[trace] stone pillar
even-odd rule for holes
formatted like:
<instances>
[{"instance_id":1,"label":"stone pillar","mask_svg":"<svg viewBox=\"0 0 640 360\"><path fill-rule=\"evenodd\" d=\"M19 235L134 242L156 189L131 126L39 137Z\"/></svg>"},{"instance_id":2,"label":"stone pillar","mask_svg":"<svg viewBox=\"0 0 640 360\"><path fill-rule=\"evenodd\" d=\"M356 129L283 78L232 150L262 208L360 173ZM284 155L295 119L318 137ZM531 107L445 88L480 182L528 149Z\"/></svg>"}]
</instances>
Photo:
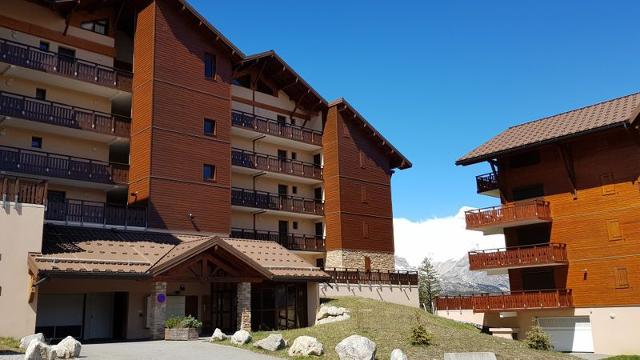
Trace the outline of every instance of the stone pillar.
<instances>
[{"instance_id":1,"label":"stone pillar","mask_svg":"<svg viewBox=\"0 0 640 360\"><path fill-rule=\"evenodd\" d=\"M251 283L247 282L242 282L237 285L237 315L238 329L241 330L251 331Z\"/></svg>"},{"instance_id":2,"label":"stone pillar","mask_svg":"<svg viewBox=\"0 0 640 360\"><path fill-rule=\"evenodd\" d=\"M166 319L166 306L167 298L166 296L167 282L154 282L152 290L151 309L151 322L150 326L151 330L151 335L153 339L164 339L164 323Z\"/></svg>"}]
</instances>

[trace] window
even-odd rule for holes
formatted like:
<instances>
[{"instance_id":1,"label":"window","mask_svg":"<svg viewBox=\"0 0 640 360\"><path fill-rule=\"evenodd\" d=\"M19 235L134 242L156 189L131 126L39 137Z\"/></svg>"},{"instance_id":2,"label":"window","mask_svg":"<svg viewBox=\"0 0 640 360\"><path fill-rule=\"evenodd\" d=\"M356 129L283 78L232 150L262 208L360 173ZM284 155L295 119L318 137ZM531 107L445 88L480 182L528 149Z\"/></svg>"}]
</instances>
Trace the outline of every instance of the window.
<instances>
[{"instance_id":1,"label":"window","mask_svg":"<svg viewBox=\"0 0 640 360\"><path fill-rule=\"evenodd\" d=\"M298 228L299 226L297 221L295 221L291 224L293 224L293 228L294 230L298 230Z\"/></svg>"},{"instance_id":2,"label":"window","mask_svg":"<svg viewBox=\"0 0 640 360\"><path fill-rule=\"evenodd\" d=\"M50 44L48 42L44 41L40 41L39 48L40 50L45 51L49 51L50 49Z\"/></svg>"},{"instance_id":3,"label":"window","mask_svg":"<svg viewBox=\"0 0 640 360\"><path fill-rule=\"evenodd\" d=\"M366 185L361 185L361 201L362 203L366 203L367 201L367 194Z\"/></svg>"},{"instance_id":4,"label":"window","mask_svg":"<svg viewBox=\"0 0 640 360\"><path fill-rule=\"evenodd\" d=\"M80 27L86 30L94 32L99 34L106 35L107 35L108 31L108 23L109 25L108 19L98 19L100 20L86 21L81 23Z\"/></svg>"},{"instance_id":5,"label":"window","mask_svg":"<svg viewBox=\"0 0 640 360\"><path fill-rule=\"evenodd\" d=\"M317 259L316 260L316 267L323 269L324 267L324 260L323 258L319 258Z\"/></svg>"},{"instance_id":6,"label":"window","mask_svg":"<svg viewBox=\"0 0 640 360\"><path fill-rule=\"evenodd\" d=\"M610 241L614 241L621 240L623 239L623 235L621 230L619 221L616 219L610 219L612 220L607 220L607 227L608 237Z\"/></svg>"},{"instance_id":7,"label":"window","mask_svg":"<svg viewBox=\"0 0 640 360\"><path fill-rule=\"evenodd\" d=\"M203 180L206 181L211 182L215 181L216 175L216 169L214 165L207 164L203 164Z\"/></svg>"},{"instance_id":8,"label":"window","mask_svg":"<svg viewBox=\"0 0 640 360\"><path fill-rule=\"evenodd\" d=\"M298 189L297 186L292 186L292 192L293 194L297 194L298 193Z\"/></svg>"},{"instance_id":9,"label":"window","mask_svg":"<svg viewBox=\"0 0 640 360\"><path fill-rule=\"evenodd\" d=\"M36 90L35 97L39 100L45 100L46 98L46 89L41 88L37 88Z\"/></svg>"},{"instance_id":10,"label":"window","mask_svg":"<svg viewBox=\"0 0 640 360\"><path fill-rule=\"evenodd\" d=\"M320 201L323 199L322 188L315 188L314 191L314 199Z\"/></svg>"},{"instance_id":11,"label":"window","mask_svg":"<svg viewBox=\"0 0 640 360\"><path fill-rule=\"evenodd\" d=\"M277 115L277 120L278 124L283 125L287 124L286 123L286 118L287 120L286 116L281 115Z\"/></svg>"},{"instance_id":12,"label":"window","mask_svg":"<svg viewBox=\"0 0 640 360\"><path fill-rule=\"evenodd\" d=\"M203 127L204 135L209 136L216 136L216 124L215 120L213 120L205 118Z\"/></svg>"},{"instance_id":13,"label":"window","mask_svg":"<svg viewBox=\"0 0 640 360\"><path fill-rule=\"evenodd\" d=\"M58 48L58 53L60 57L65 58L65 60L74 60L76 56L76 54L75 49L68 48L60 46Z\"/></svg>"},{"instance_id":14,"label":"window","mask_svg":"<svg viewBox=\"0 0 640 360\"><path fill-rule=\"evenodd\" d=\"M205 74L205 78L209 79L213 79L216 73L216 59L215 55L209 53L205 53L204 58Z\"/></svg>"},{"instance_id":15,"label":"window","mask_svg":"<svg viewBox=\"0 0 640 360\"><path fill-rule=\"evenodd\" d=\"M320 154L315 154L313 158L313 161L314 165L319 166L321 166L322 159Z\"/></svg>"},{"instance_id":16,"label":"window","mask_svg":"<svg viewBox=\"0 0 640 360\"><path fill-rule=\"evenodd\" d=\"M295 152L291 152L291 159L293 160L297 160L297 153Z\"/></svg>"},{"instance_id":17,"label":"window","mask_svg":"<svg viewBox=\"0 0 640 360\"><path fill-rule=\"evenodd\" d=\"M616 289L622 289L629 288L629 286L627 270L625 267L620 267L615 269L615 275Z\"/></svg>"},{"instance_id":18,"label":"window","mask_svg":"<svg viewBox=\"0 0 640 360\"><path fill-rule=\"evenodd\" d=\"M363 221L362 226L362 234L363 238L368 238L369 236L369 227L368 223Z\"/></svg>"},{"instance_id":19,"label":"window","mask_svg":"<svg viewBox=\"0 0 640 360\"><path fill-rule=\"evenodd\" d=\"M536 184L536 185L514 188L512 192L513 201L517 201L544 196L544 188L542 184Z\"/></svg>"},{"instance_id":20,"label":"window","mask_svg":"<svg viewBox=\"0 0 640 360\"><path fill-rule=\"evenodd\" d=\"M531 151L515 155L509 159L509 166L512 168L519 168L534 165L540 163L540 154L536 149L535 151Z\"/></svg>"},{"instance_id":21,"label":"window","mask_svg":"<svg viewBox=\"0 0 640 360\"><path fill-rule=\"evenodd\" d=\"M292 126L296 126L296 120L292 118L291 117L290 122Z\"/></svg>"},{"instance_id":22,"label":"window","mask_svg":"<svg viewBox=\"0 0 640 360\"><path fill-rule=\"evenodd\" d=\"M41 137L37 137L33 136L31 142L31 147L33 148L37 148L41 149L42 147L43 141Z\"/></svg>"},{"instance_id":23,"label":"window","mask_svg":"<svg viewBox=\"0 0 640 360\"><path fill-rule=\"evenodd\" d=\"M612 173L607 173L600 176L602 189L602 194L605 195L611 195L616 193L615 189L615 185Z\"/></svg>"}]
</instances>

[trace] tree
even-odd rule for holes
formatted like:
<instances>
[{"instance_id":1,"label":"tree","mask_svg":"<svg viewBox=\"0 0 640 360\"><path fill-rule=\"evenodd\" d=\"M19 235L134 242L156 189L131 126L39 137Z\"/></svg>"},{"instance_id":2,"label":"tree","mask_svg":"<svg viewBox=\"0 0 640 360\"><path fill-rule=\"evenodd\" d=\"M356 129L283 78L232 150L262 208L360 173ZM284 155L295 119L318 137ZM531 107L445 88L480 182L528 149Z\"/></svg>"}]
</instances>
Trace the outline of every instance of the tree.
<instances>
[{"instance_id":1,"label":"tree","mask_svg":"<svg viewBox=\"0 0 640 360\"><path fill-rule=\"evenodd\" d=\"M425 257L418 269L419 281L419 295L420 303L425 305L429 312L433 313L434 310L432 306L435 299L440 293L441 289L441 283L440 285L439 275L433 266L429 258Z\"/></svg>"}]
</instances>

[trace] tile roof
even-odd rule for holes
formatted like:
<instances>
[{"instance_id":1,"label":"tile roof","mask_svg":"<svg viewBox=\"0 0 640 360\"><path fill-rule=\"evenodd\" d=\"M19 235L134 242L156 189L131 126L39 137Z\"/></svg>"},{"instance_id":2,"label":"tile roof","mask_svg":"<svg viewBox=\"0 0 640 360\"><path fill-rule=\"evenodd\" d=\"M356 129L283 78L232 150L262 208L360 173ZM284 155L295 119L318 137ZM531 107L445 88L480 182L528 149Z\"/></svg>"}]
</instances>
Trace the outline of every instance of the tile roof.
<instances>
[{"instance_id":1,"label":"tile roof","mask_svg":"<svg viewBox=\"0 0 640 360\"><path fill-rule=\"evenodd\" d=\"M487 160L508 152L535 146L554 141L616 126L621 126L625 123L633 122L638 115L640 107L640 92L628 95L581 108L511 127L457 160L456 165L467 165Z\"/></svg>"}]
</instances>

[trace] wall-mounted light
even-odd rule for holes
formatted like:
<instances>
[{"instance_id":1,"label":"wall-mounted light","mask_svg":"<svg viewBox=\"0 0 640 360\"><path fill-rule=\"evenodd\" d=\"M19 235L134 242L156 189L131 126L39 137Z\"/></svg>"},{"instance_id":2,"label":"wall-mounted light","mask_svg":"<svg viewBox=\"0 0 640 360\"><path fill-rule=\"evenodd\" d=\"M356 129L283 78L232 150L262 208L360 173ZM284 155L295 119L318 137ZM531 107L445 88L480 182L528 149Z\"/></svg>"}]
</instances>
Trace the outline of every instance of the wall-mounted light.
<instances>
[{"instance_id":1,"label":"wall-mounted light","mask_svg":"<svg viewBox=\"0 0 640 360\"><path fill-rule=\"evenodd\" d=\"M583 275L583 280L587 280L588 275L588 271L585 267L585 269L582 269Z\"/></svg>"}]
</instances>

